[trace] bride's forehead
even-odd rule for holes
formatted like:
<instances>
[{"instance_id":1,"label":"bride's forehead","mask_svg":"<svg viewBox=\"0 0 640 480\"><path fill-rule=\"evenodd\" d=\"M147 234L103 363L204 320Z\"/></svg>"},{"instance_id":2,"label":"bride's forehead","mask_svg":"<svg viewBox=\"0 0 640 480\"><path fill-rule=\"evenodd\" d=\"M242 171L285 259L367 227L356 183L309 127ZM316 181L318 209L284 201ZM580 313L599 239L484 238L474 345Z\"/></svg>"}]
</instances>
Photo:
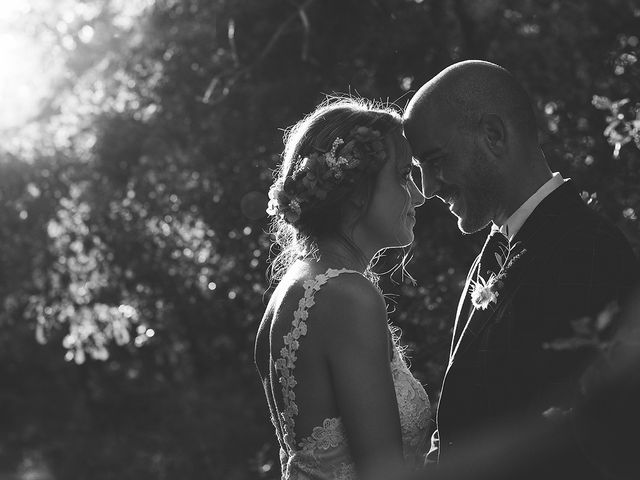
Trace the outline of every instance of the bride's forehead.
<instances>
[{"instance_id":1,"label":"bride's forehead","mask_svg":"<svg viewBox=\"0 0 640 480\"><path fill-rule=\"evenodd\" d=\"M387 160L391 160L391 162L399 167L403 167L411 163L412 157L411 149L407 140L401 133L392 132L387 139L387 150L388 156Z\"/></svg>"}]
</instances>

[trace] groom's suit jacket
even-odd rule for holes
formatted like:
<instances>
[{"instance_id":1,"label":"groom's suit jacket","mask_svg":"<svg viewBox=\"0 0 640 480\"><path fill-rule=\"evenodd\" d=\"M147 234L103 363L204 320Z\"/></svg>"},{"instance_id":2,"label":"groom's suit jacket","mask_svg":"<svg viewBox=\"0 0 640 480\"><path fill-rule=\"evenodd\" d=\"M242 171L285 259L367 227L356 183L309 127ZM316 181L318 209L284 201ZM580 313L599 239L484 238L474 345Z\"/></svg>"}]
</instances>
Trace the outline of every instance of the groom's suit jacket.
<instances>
[{"instance_id":1,"label":"groom's suit jacket","mask_svg":"<svg viewBox=\"0 0 640 480\"><path fill-rule=\"evenodd\" d=\"M509 267L497 300L485 310L473 308L469 294L471 280L476 278L480 254L472 266L457 309L449 363L443 384L437 416L437 425L430 460L437 453L439 462L455 461L458 449L471 447L468 442L481 441L484 433L529 419L547 421L542 412L568 412L579 387L578 376L589 360L590 348L563 348L562 340L574 337L580 319L600 311L612 300L626 293L637 280L638 265L630 246L620 231L585 205L571 181L566 181L539 204L512 240L527 250ZM581 454L579 444L573 451L559 452L552 469L561 479L562 471L572 473L567 478L598 478L596 471Z\"/></svg>"}]
</instances>

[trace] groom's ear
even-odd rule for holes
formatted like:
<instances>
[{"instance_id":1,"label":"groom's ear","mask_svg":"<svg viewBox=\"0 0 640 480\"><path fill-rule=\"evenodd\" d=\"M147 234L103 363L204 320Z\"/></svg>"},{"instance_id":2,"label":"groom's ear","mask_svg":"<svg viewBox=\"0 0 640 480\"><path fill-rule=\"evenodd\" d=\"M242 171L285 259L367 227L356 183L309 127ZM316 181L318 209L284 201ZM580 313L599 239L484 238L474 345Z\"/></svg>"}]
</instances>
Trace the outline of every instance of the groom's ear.
<instances>
[{"instance_id":1,"label":"groom's ear","mask_svg":"<svg viewBox=\"0 0 640 480\"><path fill-rule=\"evenodd\" d=\"M498 114L486 113L481 116L481 130L487 148L496 155L500 155L503 154L507 146L507 130L505 124L502 119Z\"/></svg>"}]
</instances>

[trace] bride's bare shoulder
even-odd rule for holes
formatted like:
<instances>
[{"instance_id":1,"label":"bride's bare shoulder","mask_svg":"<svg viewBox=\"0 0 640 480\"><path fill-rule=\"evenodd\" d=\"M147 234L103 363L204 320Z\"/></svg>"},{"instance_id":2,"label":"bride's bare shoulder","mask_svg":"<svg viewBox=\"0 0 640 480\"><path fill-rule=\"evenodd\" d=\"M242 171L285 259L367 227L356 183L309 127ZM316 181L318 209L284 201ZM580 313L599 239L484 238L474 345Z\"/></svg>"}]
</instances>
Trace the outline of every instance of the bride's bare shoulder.
<instances>
[{"instance_id":1,"label":"bride's bare shoulder","mask_svg":"<svg viewBox=\"0 0 640 480\"><path fill-rule=\"evenodd\" d=\"M337 348L345 341L353 347L361 342L374 344L381 340L385 346L388 335L388 328L386 304L382 295L376 287L366 278L359 274L351 273L344 273L326 283L326 287L321 290L317 297L317 309L315 313L323 325L323 332L330 336L330 344Z\"/></svg>"},{"instance_id":2,"label":"bride's bare shoulder","mask_svg":"<svg viewBox=\"0 0 640 480\"><path fill-rule=\"evenodd\" d=\"M321 295L326 299L322 302L334 306L339 310L343 311L353 309L366 309L380 307L384 307L384 301L382 296L378 289L364 276L355 272L345 272L331 279L323 289Z\"/></svg>"},{"instance_id":3,"label":"bride's bare shoulder","mask_svg":"<svg viewBox=\"0 0 640 480\"><path fill-rule=\"evenodd\" d=\"M293 289L302 289L307 282L318 281L320 287L315 297L318 308L331 313L333 308L337 314L352 309L358 310L367 309L385 309L383 297L377 288L363 275L354 271L347 271L336 274L340 269L328 269L321 264L300 262L295 269L291 270L282 280L282 285L286 291Z\"/></svg>"},{"instance_id":4,"label":"bride's bare shoulder","mask_svg":"<svg viewBox=\"0 0 640 480\"><path fill-rule=\"evenodd\" d=\"M373 322L384 324L386 330L387 320L386 304L380 291L367 278L356 272L344 272L336 276L330 274L331 270L327 270L320 265L300 263L283 277L275 291L270 302L270 310L275 311L289 311L298 304L299 300L304 296L304 285L311 281L320 281L320 287L314 295L314 305L308 314L314 318L319 318L323 326L340 327L344 319L348 319L352 327L357 327L359 323L363 322L369 325ZM326 276L323 280L322 275Z\"/></svg>"}]
</instances>

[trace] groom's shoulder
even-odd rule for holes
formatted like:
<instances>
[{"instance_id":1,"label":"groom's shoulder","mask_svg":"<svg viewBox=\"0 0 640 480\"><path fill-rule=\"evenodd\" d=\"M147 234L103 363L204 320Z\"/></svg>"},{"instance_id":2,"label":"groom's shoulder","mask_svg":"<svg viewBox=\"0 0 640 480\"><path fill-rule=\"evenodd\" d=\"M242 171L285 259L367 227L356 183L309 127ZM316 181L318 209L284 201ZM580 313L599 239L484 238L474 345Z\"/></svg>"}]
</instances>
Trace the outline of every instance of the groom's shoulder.
<instances>
[{"instance_id":1,"label":"groom's shoulder","mask_svg":"<svg viewBox=\"0 0 640 480\"><path fill-rule=\"evenodd\" d=\"M542 205L536 221L539 231L544 232L537 243L540 254L549 259L550 269L558 268L567 272L574 271L579 273L585 270L610 273L616 277L628 277L637 266L637 260L629 242L620 229L610 220L586 203L572 181L568 181L549 196Z\"/></svg>"},{"instance_id":2,"label":"groom's shoulder","mask_svg":"<svg viewBox=\"0 0 640 480\"><path fill-rule=\"evenodd\" d=\"M608 278L613 282L632 283L638 280L638 261L628 240L619 228L605 216L582 203L579 208L575 208L572 213L562 225L561 231L557 233L557 239L551 250L551 255L559 261L561 265L581 275L596 275L602 279Z\"/></svg>"},{"instance_id":3,"label":"groom's shoulder","mask_svg":"<svg viewBox=\"0 0 640 480\"><path fill-rule=\"evenodd\" d=\"M616 253L632 256L632 252L629 242L619 228L610 220L600 213L581 202L580 207L573 210L573 214L568 219L564 226L562 237L562 242L566 245L576 244L577 245L584 244L602 248L608 248L616 250Z\"/></svg>"},{"instance_id":4,"label":"groom's shoulder","mask_svg":"<svg viewBox=\"0 0 640 480\"><path fill-rule=\"evenodd\" d=\"M610 220L583 201L580 194L571 181L559 188L551 207L560 217L562 221L556 224L554 234L560 244L572 244L591 243L595 240L610 245L616 245L626 247L630 249L628 241L618 227Z\"/></svg>"}]
</instances>

